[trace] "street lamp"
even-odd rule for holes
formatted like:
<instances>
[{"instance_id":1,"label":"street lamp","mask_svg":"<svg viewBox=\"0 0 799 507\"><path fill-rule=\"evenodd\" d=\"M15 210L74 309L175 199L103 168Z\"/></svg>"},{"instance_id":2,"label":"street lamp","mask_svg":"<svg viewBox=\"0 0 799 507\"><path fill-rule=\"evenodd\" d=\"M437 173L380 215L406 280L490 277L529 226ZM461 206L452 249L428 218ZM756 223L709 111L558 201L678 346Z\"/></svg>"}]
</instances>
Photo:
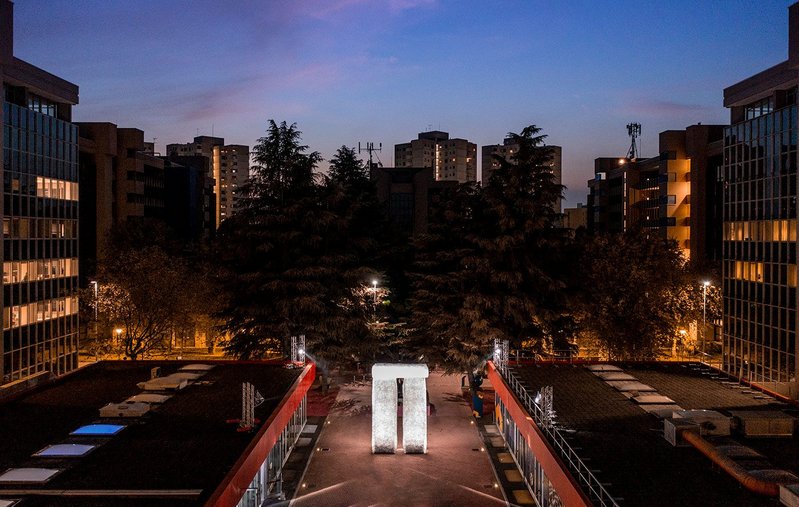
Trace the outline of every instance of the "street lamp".
<instances>
[{"instance_id":1,"label":"street lamp","mask_svg":"<svg viewBox=\"0 0 799 507\"><path fill-rule=\"evenodd\" d=\"M377 283L378 283L376 279L374 279L372 280L373 292L373 303L375 306L376 308L377 300L376 296L377 294Z\"/></svg>"},{"instance_id":2,"label":"street lamp","mask_svg":"<svg viewBox=\"0 0 799 507\"><path fill-rule=\"evenodd\" d=\"M680 358L681 360L684 352L687 333L688 332L684 329L680 329L679 331L680 337L680 350L681 352L679 360ZM676 347L675 345L675 349L674 353L676 353Z\"/></svg>"},{"instance_id":3,"label":"street lamp","mask_svg":"<svg viewBox=\"0 0 799 507\"><path fill-rule=\"evenodd\" d=\"M123 331L123 329L121 328L116 328L115 330L117 343L120 343L121 339L121 335Z\"/></svg>"},{"instance_id":4,"label":"street lamp","mask_svg":"<svg viewBox=\"0 0 799 507\"><path fill-rule=\"evenodd\" d=\"M98 281L93 281L89 282L91 283L93 287L94 297L94 320L97 321L98 315L98 297L99 285Z\"/></svg>"},{"instance_id":5,"label":"street lamp","mask_svg":"<svg viewBox=\"0 0 799 507\"><path fill-rule=\"evenodd\" d=\"M703 360L706 356L705 350L706 334L706 304L707 290L710 285L710 281L705 280L702 285L703 291L703 315L702 338L702 350Z\"/></svg>"}]
</instances>

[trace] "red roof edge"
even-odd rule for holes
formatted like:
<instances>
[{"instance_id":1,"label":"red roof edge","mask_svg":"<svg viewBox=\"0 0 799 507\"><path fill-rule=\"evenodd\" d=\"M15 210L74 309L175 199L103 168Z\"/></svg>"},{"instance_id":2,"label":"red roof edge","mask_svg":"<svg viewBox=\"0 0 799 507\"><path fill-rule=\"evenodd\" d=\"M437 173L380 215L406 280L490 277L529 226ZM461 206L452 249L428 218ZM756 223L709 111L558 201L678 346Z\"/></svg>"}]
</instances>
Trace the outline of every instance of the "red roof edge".
<instances>
[{"instance_id":1,"label":"red roof edge","mask_svg":"<svg viewBox=\"0 0 799 507\"><path fill-rule=\"evenodd\" d=\"M295 381L272 414L259 430L257 434L206 503L206 507L228 507L237 505L252 480L276 443L281 433L291 420L293 414L309 390L315 378L316 368L315 363L309 363Z\"/></svg>"}]
</instances>

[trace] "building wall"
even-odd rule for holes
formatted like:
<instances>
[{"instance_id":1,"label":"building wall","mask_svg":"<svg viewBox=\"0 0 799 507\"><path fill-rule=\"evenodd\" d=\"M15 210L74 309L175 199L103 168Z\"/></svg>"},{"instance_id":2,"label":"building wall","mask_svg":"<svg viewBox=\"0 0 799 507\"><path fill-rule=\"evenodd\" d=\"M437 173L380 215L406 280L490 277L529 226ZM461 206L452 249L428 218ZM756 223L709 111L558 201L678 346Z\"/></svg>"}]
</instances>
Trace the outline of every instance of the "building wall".
<instances>
[{"instance_id":1,"label":"building wall","mask_svg":"<svg viewBox=\"0 0 799 507\"><path fill-rule=\"evenodd\" d=\"M215 219L215 208L214 180L208 176L209 159L200 155L188 156L165 157L165 190L169 198L165 201L166 222L177 235L187 241L193 242L207 240L213 236L216 230Z\"/></svg>"},{"instance_id":2,"label":"building wall","mask_svg":"<svg viewBox=\"0 0 799 507\"><path fill-rule=\"evenodd\" d=\"M721 230L719 183L721 156L720 134L724 126L716 125L693 125L684 130L662 131L659 136L659 156L644 159L628 160L624 158L600 158L595 161L595 179L589 181L589 230L596 232L621 232L636 227L641 227L660 238L675 240L687 259L700 261L719 260L720 235L713 233ZM698 228L692 232L693 224Z\"/></svg>"},{"instance_id":3,"label":"building wall","mask_svg":"<svg viewBox=\"0 0 799 507\"><path fill-rule=\"evenodd\" d=\"M595 159L594 178L588 182L589 191L588 200L588 230L592 233L619 233L624 231L626 227L627 203L627 175L625 166L620 163L621 159L617 157L604 157Z\"/></svg>"},{"instance_id":4,"label":"building wall","mask_svg":"<svg viewBox=\"0 0 799 507\"><path fill-rule=\"evenodd\" d=\"M429 223L429 211L431 207L445 189L454 187L457 183L452 181L435 181L432 168L425 168L399 167L395 168L373 167L371 171L371 179L375 183L378 199L386 205L388 217L403 231L413 235L426 233Z\"/></svg>"},{"instance_id":5,"label":"building wall","mask_svg":"<svg viewBox=\"0 0 799 507\"><path fill-rule=\"evenodd\" d=\"M563 226L568 229L575 230L581 227L583 228L587 228L588 222L587 223L588 215L588 208L578 203L577 207L573 208L565 208L563 211Z\"/></svg>"},{"instance_id":6,"label":"building wall","mask_svg":"<svg viewBox=\"0 0 799 507\"><path fill-rule=\"evenodd\" d=\"M238 200L241 194L241 190L249 177L249 168L250 156L249 147L244 145L224 145L224 138L204 136L197 136L193 143L181 144L170 144L166 146L168 156L188 156L199 155L209 158L209 177L214 178L215 210L215 222L218 228L221 221L235 214Z\"/></svg>"},{"instance_id":7,"label":"building wall","mask_svg":"<svg viewBox=\"0 0 799 507\"><path fill-rule=\"evenodd\" d=\"M727 371L796 398L797 344L797 204L797 86L799 82L799 56L796 52L797 27L799 23L799 3L789 8L790 23L789 60L725 89L725 106L730 108L732 125L725 130L724 147L723 303L724 307L723 338L723 367Z\"/></svg>"},{"instance_id":8,"label":"building wall","mask_svg":"<svg viewBox=\"0 0 799 507\"><path fill-rule=\"evenodd\" d=\"M96 266L102 256L106 241L114 225L130 220L142 220L146 218L165 219L165 203L164 160L145 153L144 132L133 128L118 128L114 123L88 122L77 124L79 128L80 170L81 180L87 184L80 195L81 208L87 211L81 214L81 268L84 285L96 272Z\"/></svg>"},{"instance_id":9,"label":"building wall","mask_svg":"<svg viewBox=\"0 0 799 507\"><path fill-rule=\"evenodd\" d=\"M419 138L410 142L395 145L395 167L428 167L433 168L436 181L457 181L463 183L477 180L477 149L476 144L471 143L464 139L450 139L448 133L437 131L419 133Z\"/></svg>"},{"instance_id":10,"label":"building wall","mask_svg":"<svg viewBox=\"0 0 799 507\"><path fill-rule=\"evenodd\" d=\"M71 295L77 287L78 267L78 128L70 123L72 106L78 102L78 87L29 64L13 57L13 5L7 0L0 0L0 80L3 86L2 124L4 133L0 145L3 155L2 201L3 219L3 339L0 343L0 389L12 389L14 384L32 380L41 375L67 373L77 367L77 349L78 311L77 298Z\"/></svg>"},{"instance_id":11,"label":"building wall","mask_svg":"<svg viewBox=\"0 0 799 507\"><path fill-rule=\"evenodd\" d=\"M240 145L228 145L220 148L220 167L219 172L220 178L218 187L219 203L219 221L235 214L241 188L246 182L249 176L249 165L250 155L248 146Z\"/></svg>"},{"instance_id":12,"label":"building wall","mask_svg":"<svg viewBox=\"0 0 799 507\"><path fill-rule=\"evenodd\" d=\"M721 263L721 235L723 219L722 211L723 175L723 139L724 125L692 125L686 129L686 142L685 146L686 156L691 161L690 174L691 214L689 219L691 232L690 239L691 261L697 265L709 263Z\"/></svg>"}]
</instances>

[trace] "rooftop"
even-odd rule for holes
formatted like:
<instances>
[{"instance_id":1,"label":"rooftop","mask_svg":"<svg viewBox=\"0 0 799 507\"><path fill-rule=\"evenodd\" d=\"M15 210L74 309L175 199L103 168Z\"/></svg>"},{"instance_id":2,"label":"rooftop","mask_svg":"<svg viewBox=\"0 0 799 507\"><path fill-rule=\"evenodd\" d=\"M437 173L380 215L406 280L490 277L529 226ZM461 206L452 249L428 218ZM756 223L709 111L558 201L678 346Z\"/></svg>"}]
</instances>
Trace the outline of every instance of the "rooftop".
<instances>
[{"instance_id":1,"label":"rooftop","mask_svg":"<svg viewBox=\"0 0 799 507\"><path fill-rule=\"evenodd\" d=\"M46 483L16 483L0 484L0 498L18 498L12 491L29 490L128 490L143 491L182 490L194 492L177 498L113 499L114 505L168 505L195 504L208 498L225 477L253 439L255 433L238 433L236 424L225 421L241 417L242 382L250 382L266 401L256 408L255 415L263 425L302 370L263 363L217 363L204 375L146 414L137 418L102 418L99 409L109 403L119 403L144 391L136 384L149 380L151 368L160 367L162 377L175 373L189 362L140 361L136 362L104 362L91 365L50 384L39 387L13 400L0 403L0 435L14 437L0 439L0 474L11 468L56 468L62 470ZM33 455L54 444L80 444L97 446L81 457L37 457ZM80 427L98 423L119 423L127 426L112 436L70 435ZM107 505L110 498L96 495L88 498L73 498L76 505ZM49 504L47 496L27 496L21 506Z\"/></svg>"},{"instance_id":2,"label":"rooftop","mask_svg":"<svg viewBox=\"0 0 799 507\"><path fill-rule=\"evenodd\" d=\"M513 368L513 372L526 384L532 393L547 385L553 386L554 402L558 425L566 431L572 445L614 497L623 498L622 505L672 506L677 505L778 505L777 500L752 494L692 447L674 447L663 436L663 420L647 411L584 366L570 365L533 365ZM797 411L791 406L731 382L695 364L675 363L617 364L624 373L657 391L650 394L668 397L683 409L702 409L715 410L731 417L731 411L753 411L774 410L796 415ZM735 436L718 438L734 440L763 454L772 465L795 473L799 472L799 439L795 436L787 438L749 438Z\"/></svg>"}]
</instances>

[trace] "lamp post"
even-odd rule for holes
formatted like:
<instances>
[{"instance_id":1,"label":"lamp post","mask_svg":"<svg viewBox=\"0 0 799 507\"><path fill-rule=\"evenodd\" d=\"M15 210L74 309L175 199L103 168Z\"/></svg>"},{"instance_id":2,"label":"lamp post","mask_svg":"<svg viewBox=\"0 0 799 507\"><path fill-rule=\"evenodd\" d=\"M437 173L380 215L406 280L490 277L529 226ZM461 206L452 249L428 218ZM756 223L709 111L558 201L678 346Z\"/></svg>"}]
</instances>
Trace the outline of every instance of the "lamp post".
<instances>
[{"instance_id":1,"label":"lamp post","mask_svg":"<svg viewBox=\"0 0 799 507\"><path fill-rule=\"evenodd\" d=\"M706 333L706 302L707 290L710 285L710 281L704 281L702 285L703 291L703 315L702 338L702 354L704 359L706 355L705 351Z\"/></svg>"},{"instance_id":2,"label":"lamp post","mask_svg":"<svg viewBox=\"0 0 799 507\"><path fill-rule=\"evenodd\" d=\"M377 320L376 318L377 296L377 280L373 278L372 282L373 292L373 317L376 323Z\"/></svg>"},{"instance_id":3,"label":"lamp post","mask_svg":"<svg viewBox=\"0 0 799 507\"><path fill-rule=\"evenodd\" d=\"M93 287L94 297L94 317L95 323L96 323L98 316L98 299L99 285L98 281L92 281L89 283L91 283Z\"/></svg>"}]
</instances>

